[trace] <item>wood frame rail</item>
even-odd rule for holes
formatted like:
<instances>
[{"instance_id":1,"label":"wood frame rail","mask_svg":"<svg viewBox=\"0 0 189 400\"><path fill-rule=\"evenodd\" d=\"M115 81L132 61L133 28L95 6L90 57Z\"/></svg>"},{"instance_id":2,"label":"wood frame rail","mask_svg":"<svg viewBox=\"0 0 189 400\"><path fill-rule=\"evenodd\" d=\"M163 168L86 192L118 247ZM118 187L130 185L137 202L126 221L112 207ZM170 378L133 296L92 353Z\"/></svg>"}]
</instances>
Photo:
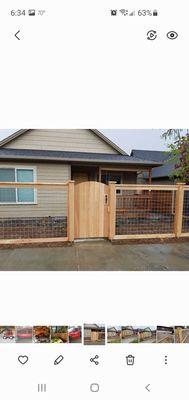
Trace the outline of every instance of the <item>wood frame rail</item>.
<instances>
[{"instance_id":1,"label":"wood frame rail","mask_svg":"<svg viewBox=\"0 0 189 400\"><path fill-rule=\"evenodd\" d=\"M116 184L116 189L121 190L153 190L170 191L177 191L178 189L177 185L158 185L140 184Z\"/></svg>"},{"instance_id":2,"label":"wood frame rail","mask_svg":"<svg viewBox=\"0 0 189 400\"><path fill-rule=\"evenodd\" d=\"M70 182L74 182L72 181L68 181L64 183L59 183L41 182L34 182L30 183L26 182L0 182L0 188L15 187L15 188L19 187L24 188L24 187L35 188L55 188L55 189L68 186Z\"/></svg>"}]
</instances>

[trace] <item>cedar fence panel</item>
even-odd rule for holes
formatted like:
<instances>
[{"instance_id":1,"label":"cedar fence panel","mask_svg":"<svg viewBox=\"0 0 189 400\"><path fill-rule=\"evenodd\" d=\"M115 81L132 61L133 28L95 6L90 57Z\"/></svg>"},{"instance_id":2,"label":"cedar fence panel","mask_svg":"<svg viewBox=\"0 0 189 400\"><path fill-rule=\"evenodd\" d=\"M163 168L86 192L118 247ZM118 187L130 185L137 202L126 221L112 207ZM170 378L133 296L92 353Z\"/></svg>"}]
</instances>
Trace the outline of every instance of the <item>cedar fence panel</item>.
<instances>
[{"instance_id":1,"label":"cedar fence panel","mask_svg":"<svg viewBox=\"0 0 189 400\"><path fill-rule=\"evenodd\" d=\"M0 244L23 243L39 243L73 241L74 237L74 181L70 181L63 183L50 183L46 182L26 183L20 183L0 182ZM27 191L32 189L33 202L19 202L19 197L22 196L22 198L26 195ZM5 201L6 196L10 196L10 202ZM15 196L16 202L11 201Z\"/></svg>"},{"instance_id":2,"label":"cedar fence panel","mask_svg":"<svg viewBox=\"0 0 189 400\"><path fill-rule=\"evenodd\" d=\"M183 184L169 185L120 185L114 184L114 193L116 194L115 215L115 234L114 239L142 239L179 237L188 235L189 219L189 187ZM112 215L114 215L113 210L112 211Z\"/></svg>"},{"instance_id":3,"label":"cedar fence panel","mask_svg":"<svg viewBox=\"0 0 189 400\"><path fill-rule=\"evenodd\" d=\"M138 185L134 184L130 185L119 185L114 182L109 183L102 195L98 201L103 203L96 206L105 208L107 216L106 220L100 212L100 224L104 224L104 236L111 240L122 239L140 239L181 237L189 236L189 187L183 184L169 185ZM50 183L46 182L26 183L20 183L0 182L0 244L19 243L32 243L68 241L73 242L75 238L75 224L77 221L77 216L75 212L75 208L77 201L74 180L62 183ZM17 200L20 195L24 196L24 191L19 191L22 189L33 189L34 193L34 199L33 203L24 203L14 202L7 204L4 199L9 195L11 200L14 194ZM90 213L90 209L85 206L83 212ZM93 209L90 214L97 215L96 210ZM81 225L83 220L81 217L80 223ZM94 209L97 203L94 203ZM90 221L89 217L86 221Z\"/></svg>"}]
</instances>

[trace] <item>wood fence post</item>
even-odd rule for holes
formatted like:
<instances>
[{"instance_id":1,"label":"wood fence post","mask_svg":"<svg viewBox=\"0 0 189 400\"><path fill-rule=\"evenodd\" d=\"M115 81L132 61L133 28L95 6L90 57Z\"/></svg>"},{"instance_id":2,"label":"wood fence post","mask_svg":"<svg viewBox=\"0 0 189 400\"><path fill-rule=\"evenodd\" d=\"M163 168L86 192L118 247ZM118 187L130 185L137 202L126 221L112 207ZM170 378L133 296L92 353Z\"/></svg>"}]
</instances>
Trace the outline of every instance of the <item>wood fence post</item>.
<instances>
[{"instance_id":1,"label":"wood fence post","mask_svg":"<svg viewBox=\"0 0 189 400\"><path fill-rule=\"evenodd\" d=\"M182 233L183 215L184 197L184 183L177 183L177 186L178 188L176 192L175 212L174 225L174 231L176 238L178 238L180 237Z\"/></svg>"},{"instance_id":2,"label":"wood fence post","mask_svg":"<svg viewBox=\"0 0 189 400\"><path fill-rule=\"evenodd\" d=\"M109 240L113 240L115 236L116 230L116 182L110 181L109 182Z\"/></svg>"},{"instance_id":3,"label":"wood fence post","mask_svg":"<svg viewBox=\"0 0 189 400\"><path fill-rule=\"evenodd\" d=\"M68 232L67 231L68 241L73 242L74 240L74 213L75 209L74 194L74 181L69 181L68 184L68 224L67 228Z\"/></svg>"}]
</instances>

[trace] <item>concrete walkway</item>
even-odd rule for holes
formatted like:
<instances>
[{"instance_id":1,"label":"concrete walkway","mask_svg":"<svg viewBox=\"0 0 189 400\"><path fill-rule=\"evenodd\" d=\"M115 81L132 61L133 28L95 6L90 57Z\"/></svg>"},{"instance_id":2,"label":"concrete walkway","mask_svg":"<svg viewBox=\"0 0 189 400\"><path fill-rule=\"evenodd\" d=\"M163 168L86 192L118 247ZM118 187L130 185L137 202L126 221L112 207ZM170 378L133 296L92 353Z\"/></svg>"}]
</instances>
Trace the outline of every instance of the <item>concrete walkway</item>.
<instances>
[{"instance_id":1,"label":"concrete walkway","mask_svg":"<svg viewBox=\"0 0 189 400\"><path fill-rule=\"evenodd\" d=\"M112 244L107 241L101 241L99 242L93 242L77 243L73 246L65 247L37 248L7 249L0 250L0 271L91 271L175 271L180 270L189 271L189 243L153 244Z\"/></svg>"}]
</instances>

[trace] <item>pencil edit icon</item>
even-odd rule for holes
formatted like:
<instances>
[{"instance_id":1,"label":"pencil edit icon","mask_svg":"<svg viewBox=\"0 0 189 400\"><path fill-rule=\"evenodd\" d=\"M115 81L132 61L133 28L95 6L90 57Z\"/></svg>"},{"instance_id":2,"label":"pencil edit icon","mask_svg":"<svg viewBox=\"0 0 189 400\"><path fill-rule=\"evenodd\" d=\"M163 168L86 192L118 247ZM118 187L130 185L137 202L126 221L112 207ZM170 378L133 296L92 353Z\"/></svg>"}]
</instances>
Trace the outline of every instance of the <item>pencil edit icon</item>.
<instances>
[{"instance_id":1,"label":"pencil edit icon","mask_svg":"<svg viewBox=\"0 0 189 400\"><path fill-rule=\"evenodd\" d=\"M63 360L64 358L61 354L60 357L59 355L55 361L54 360L54 365L59 365Z\"/></svg>"}]
</instances>

